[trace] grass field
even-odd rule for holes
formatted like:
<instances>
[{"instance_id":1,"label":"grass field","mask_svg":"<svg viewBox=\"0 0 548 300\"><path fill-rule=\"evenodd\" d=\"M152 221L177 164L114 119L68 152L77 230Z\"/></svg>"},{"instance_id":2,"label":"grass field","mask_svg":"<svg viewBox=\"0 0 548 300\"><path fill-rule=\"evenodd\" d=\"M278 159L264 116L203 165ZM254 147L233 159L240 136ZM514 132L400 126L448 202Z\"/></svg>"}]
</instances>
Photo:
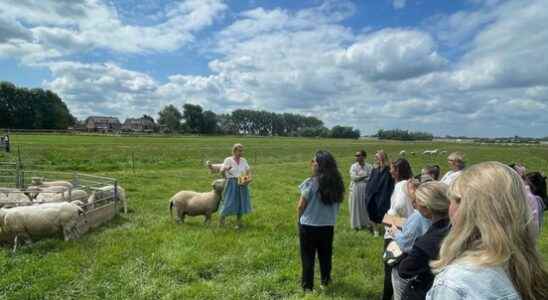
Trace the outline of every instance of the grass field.
<instances>
[{"instance_id":1,"label":"grass field","mask_svg":"<svg viewBox=\"0 0 548 300\"><path fill-rule=\"evenodd\" d=\"M0 299L129 299L334 299L377 299L382 289L382 238L373 238L368 232L357 232L350 229L346 199L339 217L335 232L333 275L334 282L327 290L307 295L302 294L299 286L300 270L295 210L298 184L309 175L308 163L316 149L326 149L334 154L348 185L348 171L355 151L364 148L370 153L369 162L376 149L384 148L392 158L403 149L410 153L435 148L465 152L469 164L489 160L498 160L502 162L521 161L531 170L541 170L548 174L548 146L507 146L441 143L408 143L321 139L185 137L174 138L49 135L12 135L13 151L11 155L0 153L0 161L13 161L19 145L23 162L27 168L85 172L118 178L129 194L131 213L116 218L112 223L93 231L76 241L66 242L53 239L43 240L22 248L14 255L6 248L0 249ZM230 153L231 145L241 141L246 147L245 155L254 171L254 181L251 185L253 212L244 219L245 227L239 231L234 229L234 220L230 219L226 227L219 228L217 214L209 227L203 224L203 217L187 218L187 223L179 225L169 220L168 199L180 189L207 191L213 178L203 165L205 160L220 161ZM408 157L416 173L427 163L438 163L446 172L447 168L446 156L431 158L416 154ZM548 264L548 234L546 220L539 247Z\"/></svg>"}]
</instances>

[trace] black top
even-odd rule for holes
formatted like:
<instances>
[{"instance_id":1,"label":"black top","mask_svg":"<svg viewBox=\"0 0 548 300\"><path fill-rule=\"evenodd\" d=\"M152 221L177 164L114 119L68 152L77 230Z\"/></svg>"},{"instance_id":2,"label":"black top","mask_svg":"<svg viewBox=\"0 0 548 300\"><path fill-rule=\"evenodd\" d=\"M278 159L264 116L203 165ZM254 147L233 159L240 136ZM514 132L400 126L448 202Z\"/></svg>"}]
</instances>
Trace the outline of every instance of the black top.
<instances>
[{"instance_id":1,"label":"black top","mask_svg":"<svg viewBox=\"0 0 548 300\"><path fill-rule=\"evenodd\" d=\"M424 295L418 298L424 299L424 297L433 284L434 276L428 263L432 260L438 259L440 247L443 240L450 230L449 218L444 218L432 224L427 232L416 240L410 252L403 257L398 266L398 273L401 278L408 279L412 279L410 283L414 291L409 294L409 289L405 289L402 299L414 299L416 295Z\"/></svg>"},{"instance_id":2,"label":"black top","mask_svg":"<svg viewBox=\"0 0 548 300\"><path fill-rule=\"evenodd\" d=\"M373 169L370 175L369 181L366 187L365 198L370 219L376 223L381 223L384 216L390 207L390 199L395 186L394 180L391 176L389 167L379 168L378 167Z\"/></svg>"}]
</instances>

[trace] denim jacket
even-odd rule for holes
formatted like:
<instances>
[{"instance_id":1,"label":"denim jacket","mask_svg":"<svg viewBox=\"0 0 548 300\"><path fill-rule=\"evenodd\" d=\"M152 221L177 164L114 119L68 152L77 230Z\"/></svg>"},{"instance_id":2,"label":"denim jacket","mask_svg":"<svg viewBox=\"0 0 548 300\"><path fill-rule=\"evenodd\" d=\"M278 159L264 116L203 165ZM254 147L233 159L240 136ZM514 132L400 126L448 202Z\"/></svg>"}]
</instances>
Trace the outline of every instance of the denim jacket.
<instances>
[{"instance_id":1,"label":"denim jacket","mask_svg":"<svg viewBox=\"0 0 548 300\"><path fill-rule=\"evenodd\" d=\"M464 263L455 263L446 267L436 276L432 287L428 293L426 299L438 299L449 300L456 299L509 300L521 299L509 278L502 267L479 267Z\"/></svg>"}]
</instances>

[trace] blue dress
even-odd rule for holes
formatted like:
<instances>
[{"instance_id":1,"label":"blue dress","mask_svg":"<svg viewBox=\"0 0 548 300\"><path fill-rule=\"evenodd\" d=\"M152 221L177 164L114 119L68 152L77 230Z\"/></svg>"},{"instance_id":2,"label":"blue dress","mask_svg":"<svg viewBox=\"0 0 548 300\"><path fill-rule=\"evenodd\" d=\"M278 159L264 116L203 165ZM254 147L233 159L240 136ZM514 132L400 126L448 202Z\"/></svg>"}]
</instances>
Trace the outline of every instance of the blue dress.
<instances>
[{"instance_id":1,"label":"blue dress","mask_svg":"<svg viewBox=\"0 0 548 300\"><path fill-rule=\"evenodd\" d=\"M249 213L252 211L250 199L249 186L247 185L239 185L237 176L241 174L231 174L236 177L228 176L222 196L223 204L220 212L221 216L234 215L241 215ZM230 158L226 158L224 165L234 164L234 161L230 161ZM247 162L242 157L242 164L247 165Z\"/></svg>"}]
</instances>

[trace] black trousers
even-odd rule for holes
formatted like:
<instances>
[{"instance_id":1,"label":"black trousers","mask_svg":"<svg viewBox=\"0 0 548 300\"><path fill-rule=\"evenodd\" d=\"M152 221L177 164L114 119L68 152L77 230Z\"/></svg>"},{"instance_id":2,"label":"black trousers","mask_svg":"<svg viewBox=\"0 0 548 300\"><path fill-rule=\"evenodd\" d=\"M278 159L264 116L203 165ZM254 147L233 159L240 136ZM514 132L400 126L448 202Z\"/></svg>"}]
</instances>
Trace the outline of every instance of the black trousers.
<instances>
[{"instance_id":1,"label":"black trousers","mask_svg":"<svg viewBox=\"0 0 548 300\"><path fill-rule=\"evenodd\" d=\"M323 285L327 285L331 280L332 254L332 250L334 231L334 226L311 226L299 224L300 250L302 265L302 289L309 290L313 289L315 256L317 252L320 266L321 282Z\"/></svg>"},{"instance_id":2,"label":"black trousers","mask_svg":"<svg viewBox=\"0 0 548 300\"><path fill-rule=\"evenodd\" d=\"M384 262L384 285L382 297L383 300L391 300L393 297L393 287L391 277L392 269L393 268ZM393 239L385 239L384 242L384 249L383 254L386 249L388 245L392 240Z\"/></svg>"}]
</instances>

